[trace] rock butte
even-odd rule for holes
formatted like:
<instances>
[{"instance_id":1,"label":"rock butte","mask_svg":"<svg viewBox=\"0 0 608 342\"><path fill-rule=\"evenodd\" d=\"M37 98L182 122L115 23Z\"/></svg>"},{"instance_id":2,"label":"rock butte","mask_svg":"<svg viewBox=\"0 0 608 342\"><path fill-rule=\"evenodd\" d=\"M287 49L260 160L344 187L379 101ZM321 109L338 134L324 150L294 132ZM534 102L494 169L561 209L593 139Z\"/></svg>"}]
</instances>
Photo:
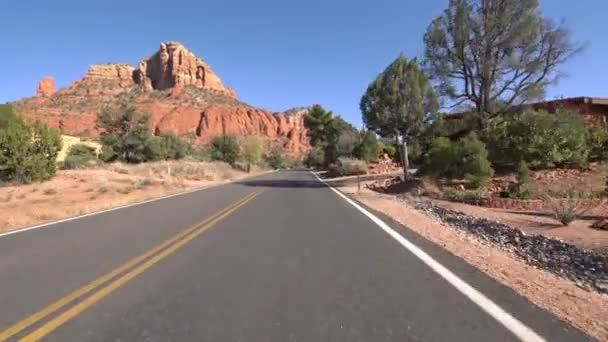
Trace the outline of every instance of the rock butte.
<instances>
[{"instance_id":1,"label":"rock butte","mask_svg":"<svg viewBox=\"0 0 608 342\"><path fill-rule=\"evenodd\" d=\"M36 92L36 96L42 97L46 96L50 96L54 94L55 92L55 87L54 80L52 77L48 76L43 78L42 78L38 84L38 86Z\"/></svg>"},{"instance_id":2,"label":"rock butte","mask_svg":"<svg viewBox=\"0 0 608 342\"><path fill-rule=\"evenodd\" d=\"M91 65L81 80L77 80L68 87L55 92L54 82L51 77L43 78L37 88L36 96L12 103L27 120L41 120L65 134L80 136L97 136L100 130L96 127L96 116L105 107L126 103L134 105L139 111L150 114L153 132L158 135L172 133L183 137L192 142L201 144L218 135L231 134L240 136L257 135L265 138L274 145L280 145L293 155L301 155L310 149L303 122L307 109L301 108L290 110L284 113L272 113L238 101L233 90L225 86L209 65L177 42L164 42L156 53L140 62L137 69L127 64L101 64Z\"/></svg>"}]
</instances>

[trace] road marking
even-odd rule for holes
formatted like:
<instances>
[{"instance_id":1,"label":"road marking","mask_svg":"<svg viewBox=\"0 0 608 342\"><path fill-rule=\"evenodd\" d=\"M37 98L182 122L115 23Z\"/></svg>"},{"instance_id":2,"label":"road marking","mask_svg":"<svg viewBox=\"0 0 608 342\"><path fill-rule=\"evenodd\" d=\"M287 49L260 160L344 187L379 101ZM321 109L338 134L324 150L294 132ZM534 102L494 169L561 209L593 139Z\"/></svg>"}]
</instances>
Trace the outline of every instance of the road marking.
<instances>
[{"instance_id":1,"label":"road marking","mask_svg":"<svg viewBox=\"0 0 608 342\"><path fill-rule=\"evenodd\" d=\"M71 307L67 310L21 339L19 340L23 342L37 341L43 338L77 315L89 308L111 293L170 255L182 247L190 241L201 235L217 223L262 193L265 190L259 190L247 199L204 225L186 237L125 274L116 280L107 285L77 304Z\"/></svg>"},{"instance_id":2,"label":"road marking","mask_svg":"<svg viewBox=\"0 0 608 342\"><path fill-rule=\"evenodd\" d=\"M531 342L543 342L546 340L523 323L504 310L490 299L460 278L413 243L408 240L376 216L342 193L331 186L314 173L313 174L318 180L366 216L409 251L445 280L508 330L522 341Z\"/></svg>"},{"instance_id":3,"label":"road marking","mask_svg":"<svg viewBox=\"0 0 608 342\"><path fill-rule=\"evenodd\" d=\"M138 264L184 237L211 221L232 209L236 208L260 194L264 190L258 190L240 199L215 213L203 221L191 226L172 237L140 255L134 258L115 269L67 295L26 318L14 324L0 333L0 341L3 341L19 333L19 332L51 314L78 298L84 295L120 274L130 269Z\"/></svg>"}]
</instances>

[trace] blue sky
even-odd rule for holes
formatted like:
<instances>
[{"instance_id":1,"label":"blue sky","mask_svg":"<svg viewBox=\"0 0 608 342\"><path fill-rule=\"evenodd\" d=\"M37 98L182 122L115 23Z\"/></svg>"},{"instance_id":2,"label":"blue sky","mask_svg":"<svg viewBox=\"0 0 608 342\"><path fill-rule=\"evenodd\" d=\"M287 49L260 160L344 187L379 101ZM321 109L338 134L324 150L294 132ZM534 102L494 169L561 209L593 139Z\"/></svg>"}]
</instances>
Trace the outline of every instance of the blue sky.
<instances>
[{"instance_id":1,"label":"blue sky","mask_svg":"<svg viewBox=\"0 0 608 342\"><path fill-rule=\"evenodd\" d=\"M53 76L58 87L64 87L82 76L90 64L110 62L126 62L135 66L140 59L155 52L161 41L178 40L209 63L225 84L235 89L240 99L253 105L274 111L319 103L358 125L361 121L358 106L360 97L370 81L402 51L408 57L420 55L423 49L422 37L429 22L447 6L448 0L405 1L401 0L348 1L314 0L229 0L205 1L183 0L178 1L88 0L3 0L0 15L0 34L3 52L0 56L0 103L33 95L39 79L47 74ZM588 45L585 52L567 64L564 70L568 76L550 90L548 96L608 96L608 36L606 32L607 0L541 0L541 6L547 16L566 20L576 38Z\"/></svg>"}]
</instances>

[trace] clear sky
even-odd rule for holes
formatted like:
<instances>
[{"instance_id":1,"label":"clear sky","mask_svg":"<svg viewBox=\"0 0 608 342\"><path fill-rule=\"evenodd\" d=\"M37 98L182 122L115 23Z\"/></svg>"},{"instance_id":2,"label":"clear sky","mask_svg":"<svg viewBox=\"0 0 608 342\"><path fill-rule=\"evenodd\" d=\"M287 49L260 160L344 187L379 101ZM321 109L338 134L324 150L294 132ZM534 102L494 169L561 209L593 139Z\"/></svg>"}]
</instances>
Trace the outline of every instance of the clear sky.
<instances>
[{"instance_id":1,"label":"clear sky","mask_svg":"<svg viewBox=\"0 0 608 342\"><path fill-rule=\"evenodd\" d=\"M89 64L112 62L126 62L136 66L140 59L154 53L162 41L173 40L181 42L197 55L209 63L225 84L235 89L240 99L253 105L275 111L319 103L358 125L361 121L358 106L360 97L371 80L402 51L408 57L420 55L423 49L422 37L429 22L447 6L448 0L299 0L219 0L215 1L175 0L169 1L141 0L2 0L0 11L0 34L3 51L0 55L0 103L33 95L39 79L46 75L54 76L57 87L64 87L83 76ZM608 0L541 0L541 5L547 16L566 20L578 40L587 43L586 51L567 65L564 70L568 75L559 85L550 89L548 96L608 96Z\"/></svg>"}]
</instances>

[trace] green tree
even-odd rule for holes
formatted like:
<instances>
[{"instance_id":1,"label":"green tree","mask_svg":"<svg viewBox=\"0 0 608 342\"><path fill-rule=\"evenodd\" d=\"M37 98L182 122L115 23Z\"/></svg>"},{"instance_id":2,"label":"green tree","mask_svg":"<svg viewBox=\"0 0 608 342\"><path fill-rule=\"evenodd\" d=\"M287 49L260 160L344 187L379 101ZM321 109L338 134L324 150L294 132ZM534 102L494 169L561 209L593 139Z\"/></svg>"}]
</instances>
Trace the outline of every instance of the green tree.
<instances>
[{"instance_id":1,"label":"green tree","mask_svg":"<svg viewBox=\"0 0 608 342\"><path fill-rule=\"evenodd\" d=\"M364 133L363 138L361 142L357 147L355 153L356 157L367 162L371 162L377 160L379 153L379 146L376 135L374 131L369 130Z\"/></svg>"},{"instance_id":2,"label":"green tree","mask_svg":"<svg viewBox=\"0 0 608 342\"><path fill-rule=\"evenodd\" d=\"M134 107L123 105L118 108L108 107L103 110L98 117L97 126L103 130L100 137L103 147L102 158L106 161L111 161L118 160L129 163L138 163L147 161L154 158L151 156L150 147L152 136L150 129L150 116L147 114L138 113Z\"/></svg>"},{"instance_id":3,"label":"green tree","mask_svg":"<svg viewBox=\"0 0 608 342\"><path fill-rule=\"evenodd\" d=\"M337 138L337 129L334 124L334 117L332 111L326 111L321 105L313 105L311 109L304 118L304 124L307 129L310 140L311 146L325 145Z\"/></svg>"},{"instance_id":4,"label":"green tree","mask_svg":"<svg viewBox=\"0 0 608 342\"><path fill-rule=\"evenodd\" d=\"M24 183L46 180L54 176L56 172L56 160L58 153L61 148L61 137L57 132L49 128L41 122L37 122L30 126L22 124L21 122L11 121L4 128L0 129L0 180L8 182L14 181Z\"/></svg>"},{"instance_id":5,"label":"green tree","mask_svg":"<svg viewBox=\"0 0 608 342\"><path fill-rule=\"evenodd\" d=\"M347 157L352 158L355 149L359 143L360 138L358 133L348 132L350 131L345 131L339 134L337 141L337 150L338 156L343 157Z\"/></svg>"},{"instance_id":6,"label":"green tree","mask_svg":"<svg viewBox=\"0 0 608 342\"><path fill-rule=\"evenodd\" d=\"M425 64L431 75L439 84L440 93L447 96L458 105L474 105L480 127L484 127L488 119L505 108L542 97L547 86L558 80L560 67L574 55L581 50L581 46L572 40L569 30L562 24L556 24L543 16L537 0L450 0L448 8L430 24L424 37L425 49Z\"/></svg>"},{"instance_id":7,"label":"green tree","mask_svg":"<svg viewBox=\"0 0 608 342\"><path fill-rule=\"evenodd\" d=\"M363 120L369 129L374 130L382 137L392 137L402 143L404 155L403 162L405 177L409 166L409 162L407 145L418 140L423 132L425 118L435 112L438 107L438 101L430 82L420 69L416 58L409 61L401 54L397 59L390 64L369 86L362 98L360 104Z\"/></svg>"},{"instance_id":8,"label":"green tree","mask_svg":"<svg viewBox=\"0 0 608 342\"><path fill-rule=\"evenodd\" d=\"M244 160L248 163L247 167L248 171L249 171L252 164L257 164L261 161L263 152L263 142L259 137L255 136L249 136L244 139L242 149L242 156Z\"/></svg>"},{"instance_id":9,"label":"green tree","mask_svg":"<svg viewBox=\"0 0 608 342\"><path fill-rule=\"evenodd\" d=\"M210 153L212 160L216 160L223 161L233 166L234 166L239 157L240 153L240 148L237 141L236 136L226 135L216 137L211 140Z\"/></svg>"},{"instance_id":10,"label":"green tree","mask_svg":"<svg viewBox=\"0 0 608 342\"><path fill-rule=\"evenodd\" d=\"M339 155L338 144L338 140L341 133L346 132L352 132L357 130L354 127L338 116L334 116L331 111L327 111L319 105L314 105L305 117L304 122L312 146L322 148L325 160L323 164L328 165L336 161Z\"/></svg>"}]
</instances>

